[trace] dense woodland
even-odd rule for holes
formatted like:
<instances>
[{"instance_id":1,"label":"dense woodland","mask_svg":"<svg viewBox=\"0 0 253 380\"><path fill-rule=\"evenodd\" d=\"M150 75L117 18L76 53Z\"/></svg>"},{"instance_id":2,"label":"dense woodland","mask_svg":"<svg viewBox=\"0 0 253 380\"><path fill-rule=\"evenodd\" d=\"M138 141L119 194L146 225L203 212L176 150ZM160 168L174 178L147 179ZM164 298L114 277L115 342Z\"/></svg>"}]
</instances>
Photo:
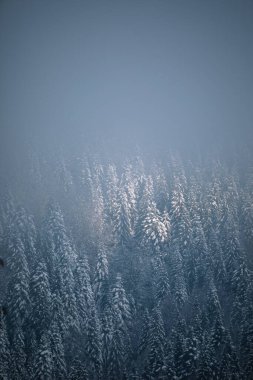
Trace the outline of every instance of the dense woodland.
<instances>
[{"instance_id":1,"label":"dense woodland","mask_svg":"<svg viewBox=\"0 0 253 380\"><path fill-rule=\"evenodd\" d=\"M251 153L247 151L243 156L234 154L230 156L197 154L192 158L176 153L149 156L140 154L121 161L88 154L64 157L60 154L52 158L33 154L17 173L2 178L0 221L0 256L5 264L0 268L1 284L0 349L0 380L37 380L79 380L224 379L253 379L253 161Z\"/></svg>"}]
</instances>

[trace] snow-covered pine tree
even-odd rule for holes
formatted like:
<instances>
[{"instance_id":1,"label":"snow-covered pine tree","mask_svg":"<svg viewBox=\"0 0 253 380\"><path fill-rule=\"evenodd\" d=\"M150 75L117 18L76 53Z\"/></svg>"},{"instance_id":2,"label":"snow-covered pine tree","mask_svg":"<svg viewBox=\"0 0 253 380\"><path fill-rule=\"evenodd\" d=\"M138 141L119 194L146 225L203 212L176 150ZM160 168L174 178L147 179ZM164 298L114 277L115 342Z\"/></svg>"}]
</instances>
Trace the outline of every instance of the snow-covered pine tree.
<instances>
[{"instance_id":1,"label":"snow-covered pine tree","mask_svg":"<svg viewBox=\"0 0 253 380\"><path fill-rule=\"evenodd\" d=\"M127 328L128 325L131 320L131 311L129 301L126 294L123 284L121 275L118 273L116 277L116 281L113 288L112 289L111 293L112 299L112 305L113 311L118 318L120 325L121 328L123 329Z\"/></svg>"},{"instance_id":2,"label":"snow-covered pine tree","mask_svg":"<svg viewBox=\"0 0 253 380\"><path fill-rule=\"evenodd\" d=\"M186 206L186 203L184 195L183 186L178 178L175 181L174 187L171 198L171 216L170 214L171 222L171 234L172 242L178 245L182 251L182 253L185 251L189 243L191 237L190 236L191 231L190 226L190 217L189 212Z\"/></svg>"},{"instance_id":3,"label":"snow-covered pine tree","mask_svg":"<svg viewBox=\"0 0 253 380\"><path fill-rule=\"evenodd\" d=\"M96 267L94 279L94 293L96 302L98 309L98 310L103 311L106 301L108 294L108 262L106 253L104 245L100 244L98 250L97 262Z\"/></svg>"},{"instance_id":4,"label":"snow-covered pine tree","mask_svg":"<svg viewBox=\"0 0 253 380\"><path fill-rule=\"evenodd\" d=\"M185 302L186 302L187 298L187 291L184 274L182 257L180 253L177 245L173 246L172 247L167 260L168 260L170 279L170 286L172 295L178 307L182 307Z\"/></svg>"},{"instance_id":5,"label":"snow-covered pine tree","mask_svg":"<svg viewBox=\"0 0 253 380\"><path fill-rule=\"evenodd\" d=\"M170 288L168 275L166 267L164 261L160 257L156 257L154 260L155 280L155 301L158 303L164 299L168 294L170 292Z\"/></svg>"},{"instance_id":6,"label":"snow-covered pine tree","mask_svg":"<svg viewBox=\"0 0 253 380\"><path fill-rule=\"evenodd\" d=\"M24 333L22 327L19 325L15 330L14 335L12 341L11 357L13 365L12 364L11 371L11 375L10 377L15 379L26 380L27 378L27 369L26 364L27 356L25 350L25 342Z\"/></svg>"},{"instance_id":7,"label":"snow-covered pine tree","mask_svg":"<svg viewBox=\"0 0 253 380\"><path fill-rule=\"evenodd\" d=\"M43 236L44 244L44 251L48 252L45 258L49 270L49 275L51 280L50 284L53 294L57 291L60 293L64 307L65 319L65 323L67 327L73 327L78 328L78 321L76 301L74 290L74 286L75 282L73 273L75 268L76 254L75 250L67 234L66 228L60 206L52 203L48 205L47 212L47 216L44 223L44 232Z\"/></svg>"},{"instance_id":8,"label":"snow-covered pine tree","mask_svg":"<svg viewBox=\"0 0 253 380\"><path fill-rule=\"evenodd\" d=\"M218 380L219 378L218 364L217 361L215 351L211 343L210 337L208 333L206 332L205 332L203 337L201 346L200 350L200 354L198 363L198 367L196 373L196 379L199 380L211 380L209 379Z\"/></svg>"},{"instance_id":9,"label":"snow-covered pine tree","mask_svg":"<svg viewBox=\"0 0 253 380\"><path fill-rule=\"evenodd\" d=\"M219 374L220 378L226 380L231 379L236 380L240 380L242 377L241 371L239 366L239 362L234 346L233 346L231 338L228 332L226 332L224 348L223 349L220 365L220 369Z\"/></svg>"},{"instance_id":10,"label":"snow-covered pine tree","mask_svg":"<svg viewBox=\"0 0 253 380\"><path fill-rule=\"evenodd\" d=\"M77 263L74 274L75 282L75 294L77 302L77 309L81 328L86 329L88 319L89 315L89 310L93 307L94 303L94 295L91 284L90 273L90 269L86 255L82 251L78 258Z\"/></svg>"},{"instance_id":11,"label":"snow-covered pine tree","mask_svg":"<svg viewBox=\"0 0 253 380\"><path fill-rule=\"evenodd\" d=\"M102 364L101 337L101 328L94 302L93 304L88 312L89 313L87 322L86 331L86 342L85 351L86 357L87 369L89 376L92 380L99 380L101 377Z\"/></svg>"},{"instance_id":12,"label":"snow-covered pine tree","mask_svg":"<svg viewBox=\"0 0 253 380\"><path fill-rule=\"evenodd\" d=\"M48 276L47 269L45 263L41 260L37 265L34 270L31 277L30 291L31 293L31 302L33 310L32 315L32 324L37 334L38 340L40 337L40 335L44 329L49 327L52 315L52 299L50 286Z\"/></svg>"},{"instance_id":13,"label":"snow-covered pine tree","mask_svg":"<svg viewBox=\"0 0 253 380\"><path fill-rule=\"evenodd\" d=\"M8 289L8 317L11 321L13 326L16 326L18 324L23 324L26 319L29 312L30 304L30 293L29 288L30 274L26 257L24 244L19 236L13 234L10 238L9 243L9 247L10 256L8 262L10 269L10 273Z\"/></svg>"},{"instance_id":14,"label":"snow-covered pine tree","mask_svg":"<svg viewBox=\"0 0 253 380\"><path fill-rule=\"evenodd\" d=\"M130 205L127 196L126 192L122 189L120 189L118 195L118 204L116 216L116 220L114 222L114 232L116 241L116 245L117 245L119 249L124 250L129 247L132 235L131 216L130 209Z\"/></svg>"},{"instance_id":15,"label":"snow-covered pine tree","mask_svg":"<svg viewBox=\"0 0 253 380\"><path fill-rule=\"evenodd\" d=\"M162 379L166 372L166 359L165 361L166 349L165 345L166 343L164 325L163 318L158 305L153 311L150 323L149 344L149 350L147 360L147 365L145 371L147 377L152 378Z\"/></svg>"},{"instance_id":16,"label":"snow-covered pine tree","mask_svg":"<svg viewBox=\"0 0 253 380\"><path fill-rule=\"evenodd\" d=\"M11 357L10 346L7 331L6 325L5 318L2 314L2 312L0 312L0 359L1 357L0 364L0 379L3 380L8 380L9 376L9 372L11 361Z\"/></svg>"},{"instance_id":17,"label":"snow-covered pine tree","mask_svg":"<svg viewBox=\"0 0 253 380\"><path fill-rule=\"evenodd\" d=\"M185 348L183 354L181 355L180 362L180 379L191 379L196 378L197 364L199 358L198 343L198 342L194 334L194 331L191 327L188 332L187 336L185 340Z\"/></svg>"},{"instance_id":18,"label":"snow-covered pine tree","mask_svg":"<svg viewBox=\"0 0 253 380\"><path fill-rule=\"evenodd\" d=\"M154 202L150 202L146 210L146 214L144 218L142 223L143 235L143 240L142 242L144 246L150 246L151 251L155 252L161 248L163 244L167 241L169 234L168 225L169 227L169 221L164 219L157 208Z\"/></svg>"},{"instance_id":19,"label":"snow-covered pine tree","mask_svg":"<svg viewBox=\"0 0 253 380\"><path fill-rule=\"evenodd\" d=\"M126 359L130 352L130 339L128 331L131 318L131 311L130 306L125 290L123 286L121 275L117 273L116 281L114 286L111 291L112 307L111 309L112 313L112 329L111 342L108 363L108 367L109 379L114 380L119 379L123 379L125 375L126 365Z\"/></svg>"},{"instance_id":20,"label":"snow-covered pine tree","mask_svg":"<svg viewBox=\"0 0 253 380\"><path fill-rule=\"evenodd\" d=\"M52 320L52 322L49 328L50 343L52 356L52 379L55 380L65 380L67 376L67 370L66 365L64 348L62 336L56 320Z\"/></svg>"},{"instance_id":21,"label":"snow-covered pine tree","mask_svg":"<svg viewBox=\"0 0 253 380\"><path fill-rule=\"evenodd\" d=\"M33 379L44 380L50 380L52 379L53 367L53 358L50 341L50 336L49 334L46 330L42 335L38 346L35 358Z\"/></svg>"}]
</instances>

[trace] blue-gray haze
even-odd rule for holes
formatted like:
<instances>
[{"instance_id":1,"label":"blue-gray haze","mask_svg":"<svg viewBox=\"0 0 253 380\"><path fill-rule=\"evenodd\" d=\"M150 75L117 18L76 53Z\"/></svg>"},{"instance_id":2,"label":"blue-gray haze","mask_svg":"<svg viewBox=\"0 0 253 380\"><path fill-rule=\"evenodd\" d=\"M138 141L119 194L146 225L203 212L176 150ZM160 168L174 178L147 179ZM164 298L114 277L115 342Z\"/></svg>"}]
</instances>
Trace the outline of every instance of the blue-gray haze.
<instances>
[{"instance_id":1,"label":"blue-gray haze","mask_svg":"<svg viewBox=\"0 0 253 380\"><path fill-rule=\"evenodd\" d=\"M253 3L249 0L223 0L113 1L61 0L30 1L0 0L0 42L1 52L0 69L1 91L0 99L1 121L1 140L8 141L8 149L21 147L21 143L33 140L43 143L77 144L79 140L86 141L95 136L101 136L103 140L116 139L119 144L141 142L147 146L162 143L207 144L249 136L252 127L253 111Z\"/></svg>"}]
</instances>

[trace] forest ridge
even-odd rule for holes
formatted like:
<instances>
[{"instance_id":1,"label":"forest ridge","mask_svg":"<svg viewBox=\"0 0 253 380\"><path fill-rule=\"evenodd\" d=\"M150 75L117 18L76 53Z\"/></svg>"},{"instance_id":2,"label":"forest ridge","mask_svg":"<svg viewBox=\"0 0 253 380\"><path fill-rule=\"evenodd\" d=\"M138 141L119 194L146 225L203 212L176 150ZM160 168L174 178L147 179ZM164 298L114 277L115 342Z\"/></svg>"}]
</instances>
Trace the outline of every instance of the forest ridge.
<instances>
[{"instance_id":1,"label":"forest ridge","mask_svg":"<svg viewBox=\"0 0 253 380\"><path fill-rule=\"evenodd\" d=\"M77 157L66 158L59 155L52 160L34 155L28 159L24 168L6 181L8 190L1 190L0 228L0 255L5 265L0 268L1 281L0 346L0 380L45 380L79 380L226 379L253 379L253 257L253 161L251 155L243 158L235 154L232 159L201 156L192 160L174 153L159 158L137 155L120 163L115 160L104 160L97 156L85 154Z\"/></svg>"}]
</instances>

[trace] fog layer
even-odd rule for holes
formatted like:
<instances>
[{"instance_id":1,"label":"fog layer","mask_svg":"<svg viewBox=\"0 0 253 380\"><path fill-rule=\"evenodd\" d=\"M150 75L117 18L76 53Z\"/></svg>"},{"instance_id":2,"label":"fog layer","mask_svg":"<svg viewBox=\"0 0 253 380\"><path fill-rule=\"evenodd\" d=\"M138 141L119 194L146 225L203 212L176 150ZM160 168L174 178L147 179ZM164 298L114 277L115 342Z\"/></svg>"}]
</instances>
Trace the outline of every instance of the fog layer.
<instances>
[{"instance_id":1,"label":"fog layer","mask_svg":"<svg viewBox=\"0 0 253 380\"><path fill-rule=\"evenodd\" d=\"M218 141L236 140L250 135L253 113L252 95L253 79L252 69L253 65L253 6L251 1L126 1L21 1L9 1L0 1L0 36L1 56L0 69L1 89L0 100L2 145L14 151L28 141L39 145L62 144L75 146L98 137L104 141L113 139L123 146L127 139L130 143L141 142L145 145L181 143L185 145L214 143Z\"/></svg>"}]
</instances>

